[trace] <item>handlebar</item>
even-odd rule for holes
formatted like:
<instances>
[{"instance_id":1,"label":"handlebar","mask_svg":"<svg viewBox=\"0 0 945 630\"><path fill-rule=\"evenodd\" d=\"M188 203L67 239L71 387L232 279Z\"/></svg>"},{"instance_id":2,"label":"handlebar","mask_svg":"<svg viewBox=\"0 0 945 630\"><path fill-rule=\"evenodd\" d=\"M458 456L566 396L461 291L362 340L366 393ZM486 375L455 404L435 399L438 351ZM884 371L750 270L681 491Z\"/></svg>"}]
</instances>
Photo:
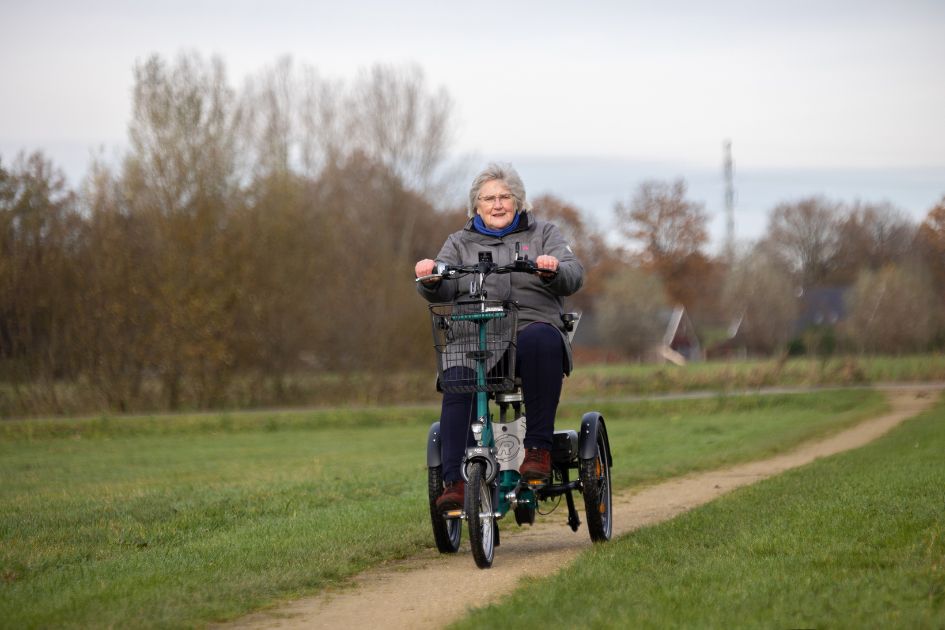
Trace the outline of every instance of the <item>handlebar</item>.
<instances>
[{"instance_id":1,"label":"handlebar","mask_svg":"<svg viewBox=\"0 0 945 630\"><path fill-rule=\"evenodd\" d=\"M500 266L487 259L471 265L462 265L458 266L437 264L436 273L416 278L416 282L424 282L432 280L457 279L470 274L480 274L484 277L492 274L525 273L536 275L542 275L552 279L557 276L557 271L541 269L532 261L526 258L517 258L507 265Z\"/></svg>"}]
</instances>

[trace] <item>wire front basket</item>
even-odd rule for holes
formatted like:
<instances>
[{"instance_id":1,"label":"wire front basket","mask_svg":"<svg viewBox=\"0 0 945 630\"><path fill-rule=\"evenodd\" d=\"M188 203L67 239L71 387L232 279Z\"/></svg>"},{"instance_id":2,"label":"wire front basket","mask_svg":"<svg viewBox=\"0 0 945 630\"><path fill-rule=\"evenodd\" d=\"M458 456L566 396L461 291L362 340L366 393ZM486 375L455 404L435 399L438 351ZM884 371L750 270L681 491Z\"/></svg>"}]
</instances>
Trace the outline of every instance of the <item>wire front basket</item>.
<instances>
[{"instance_id":1,"label":"wire front basket","mask_svg":"<svg viewBox=\"0 0 945 630\"><path fill-rule=\"evenodd\" d=\"M456 303L434 304L430 306L433 334L437 357L437 367L440 386L444 392L463 393L509 391L514 388L514 380L517 321L517 309L514 303L495 301L473 301Z\"/></svg>"}]
</instances>

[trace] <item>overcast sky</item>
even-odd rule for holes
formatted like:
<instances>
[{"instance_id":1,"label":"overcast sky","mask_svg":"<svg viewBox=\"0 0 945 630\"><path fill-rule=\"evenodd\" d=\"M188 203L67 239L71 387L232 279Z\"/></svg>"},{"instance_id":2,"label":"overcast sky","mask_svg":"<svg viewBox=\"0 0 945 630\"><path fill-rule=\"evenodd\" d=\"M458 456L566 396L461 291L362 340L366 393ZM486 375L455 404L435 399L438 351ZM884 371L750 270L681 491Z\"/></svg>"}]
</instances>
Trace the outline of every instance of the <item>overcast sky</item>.
<instances>
[{"instance_id":1,"label":"overcast sky","mask_svg":"<svg viewBox=\"0 0 945 630\"><path fill-rule=\"evenodd\" d=\"M349 78L372 63L417 63L432 85L444 85L454 100L457 126L453 149L477 166L487 160L512 160L521 170L530 193L554 192L587 210L606 226L615 200L628 197L642 178L687 178L692 196L714 215L713 235L722 234L722 140L732 139L736 166L738 236L752 238L763 231L766 213L774 203L820 193L838 200L890 201L919 220L945 192L945 3L940 0L642 2L556 2L462 3L420 0L348 2L166 0L161 2L0 0L0 157L7 166L19 150L44 149L76 182L83 174L93 147L117 154L125 144L134 64L155 52L172 58L185 49L223 57L233 86L285 55L318 68L323 76Z\"/></svg>"}]
</instances>

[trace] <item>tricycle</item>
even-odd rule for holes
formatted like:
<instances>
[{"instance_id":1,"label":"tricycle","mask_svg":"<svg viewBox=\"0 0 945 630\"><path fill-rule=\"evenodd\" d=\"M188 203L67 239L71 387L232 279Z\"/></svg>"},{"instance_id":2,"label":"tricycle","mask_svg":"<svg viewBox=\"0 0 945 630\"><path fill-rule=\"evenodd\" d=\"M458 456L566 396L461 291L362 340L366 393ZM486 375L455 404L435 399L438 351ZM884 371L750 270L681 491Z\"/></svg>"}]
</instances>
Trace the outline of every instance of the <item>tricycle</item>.
<instances>
[{"instance_id":1,"label":"tricycle","mask_svg":"<svg viewBox=\"0 0 945 630\"><path fill-rule=\"evenodd\" d=\"M437 360L438 390L476 395L475 414L470 423L471 441L462 460L461 473L466 486L464 508L441 512L435 502L444 489L439 420L430 426L427 443L428 490L431 522L436 548L444 554L459 551L463 521L467 521L472 555L478 568L488 568L493 564L495 547L500 544L498 522L512 511L517 525L533 524L541 506L557 507L563 495L566 502L570 529L577 531L581 523L574 501L574 491L582 493L589 536L594 542L608 541L612 535L611 451L604 419L598 411L584 413L579 429L556 430L553 435L551 479L523 481L518 471L524 456L523 442L527 420L520 380L515 377L517 305L511 301L489 300L484 280L491 274L519 273L548 274L517 251L513 262L501 267L492 262L490 252L481 252L477 264L460 266L438 265L434 274L416 280L471 278L468 296L453 302L429 305ZM572 336L579 316L570 312L562 315L563 328ZM496 402L499 417L493 417L489 401Z\"/></svg>"}]
</instances>

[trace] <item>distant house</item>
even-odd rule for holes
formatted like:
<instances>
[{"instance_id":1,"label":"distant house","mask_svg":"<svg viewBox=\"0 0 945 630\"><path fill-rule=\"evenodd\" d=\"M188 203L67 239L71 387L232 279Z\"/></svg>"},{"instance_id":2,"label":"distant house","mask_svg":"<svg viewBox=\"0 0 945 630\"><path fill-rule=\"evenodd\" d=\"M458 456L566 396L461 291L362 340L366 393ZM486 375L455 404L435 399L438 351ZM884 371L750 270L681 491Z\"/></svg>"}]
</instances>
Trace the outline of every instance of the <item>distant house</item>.
<instances>
[{"instance_id":1,"label":"distant house","mask_svg":"<svg viewBox=\"0 0 945 630\"><path fill-rule=\"evenodd\" d=\"M748 345L743 331L744 313L731 321L727 329L727 335L725 339L717 342L710 347L706 348L705 353L707 359L745 359L748 355L747 347Z\"/></svg>"},{"instance_id":2,"label":"distant house","mask_svg":"<svg viewBox=\"0 0 945 630\"><path fill-rule=\"evenodd\" d=\"M846 299L849 287L815 287L798 292L798 314L789 328L790 338L798 339L813 328L832 328L847 318ZM743 332L745 315L743 314L733 319L729 327L727 338L711 346L706 353L707 357L714 359L731 358L744 358L751 354L748 343Z\"/></svg>"},{"instance_id":3,"label":"distant house","mask_svg":"<svg viewBox=\"0 0 945 630\"><path fill-rule=\"evenodd\" d=\"M800 298L800 304L798 316L794 326L793 332L795 336L799 335L809 328L817 326L834 326L845 318L847 314L845 300L849 287L813 287L802 291Z\"/></svg>"},{"instance_id":4,"label":"distant house","mask_svg":"<svg viewBox=\"0 0 945 630\"><path fill-rule=\"evenodd\" d=\"M681 365L691 361L700 361L705 359L703 348L685 308L679 305L672 309L663 309L657 316L657 327L661 332L651 338L648 350L639 358L646 362L670 362ZM597 361L615 360L621 356L619 351L601 335L594 312L584 312L573 339L573 345L576 354L584 360Z\"/></svg>"},{"instance_id":5,"label":"distant house","mask_svg":"<svg viewBox=\"0 0 945 630\"><path fill-rule=\"evenodd\" d=\"M622 356L602 334L599 328L598 319L593 311L587 310L582 312L572 340L572 347L576 364L604 363L622 360Z\"/></svg>"},{"instance_id":6,"label":"distant house","mask_svg":"<svg viewBox=\"0 0 945 630\"><path fill-rule=\"evenodd\" d=\"M700 361L704 359L703 349L693 324L684 306L678 305L671 311L666 311L666 318L665 332L660 342L653 350L657 360L671 362L681 366L690 361Z\"/></svg>"}]
</instances>

